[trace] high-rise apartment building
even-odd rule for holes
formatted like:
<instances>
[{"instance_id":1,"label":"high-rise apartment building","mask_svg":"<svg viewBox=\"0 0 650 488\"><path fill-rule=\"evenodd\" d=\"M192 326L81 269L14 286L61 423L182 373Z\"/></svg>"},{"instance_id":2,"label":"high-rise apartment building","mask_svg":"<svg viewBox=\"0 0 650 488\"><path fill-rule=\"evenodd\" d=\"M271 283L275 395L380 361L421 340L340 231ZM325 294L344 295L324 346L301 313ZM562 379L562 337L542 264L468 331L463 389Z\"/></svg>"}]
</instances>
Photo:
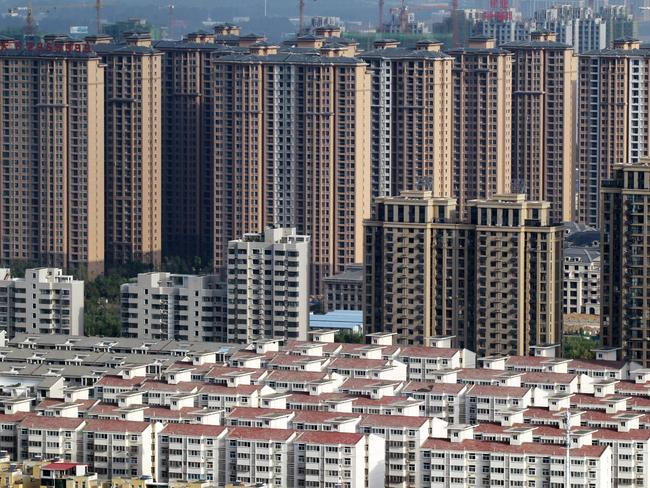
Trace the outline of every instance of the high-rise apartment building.
<instances>
[{"instance_id":1,"label":"high-rise apartment building","mask_svg":"<svg viewBox=\"0 0 650 488\"><path fill-rule=\"evenodd\" d=\"M153 49L149 34L132 34L125 36L125 43L110 43L110 38L95 38L93 48L100 56L105 69L105 220L106 258L110 263L122 263L131 261L158 264L161 258L161 215L162 211L161 192L161 160L162 134L161 129L162 53Z\"/></svg>"},{"instance_id":2,"label":"high-rise apartment building","mask_svg":"<svg viewBox=\"0 0 650 488\"><path fill-rule=\"evenodd\" d=\"M285 228L269 228L262 234L245 234L242 239L231 241L228 246L228 305L227 338L229 342L248 343L257 338L292 340L306 340L309 317L309 266L310 240L308 236L297 235L295 229Z\"/></svg>"},{"instance_id":3,"label":"high-rise apartment building","mask_svg":"<svg viewBox=\"0 0 650 488\"><path fill-rule=\"evenodd\" d=\"M526 201L523 195L500 195L488 200L476 200L469 203L469 218L460 221L456 216L456 201L451 198L434 198L431 192L411 191L396 197L377 198L372 219L365 222L365 241L364 324L368 332L395 332L401 344L426 344L435 336L454 336L458 347L468 347L481 355L504 354L528 354L532 346L560 342L562 314L562 263L563 227L549 224L549 203Z\"/></svg>"},{"instance_id":4,"label":"high-rise apartment building","mask_svg":"<svg viewBox=\"0 0 650 488\"><path fill-rule=\"evenodd\" d=\"M595 15L591 8L571 5L556 5L537 11L535 15L536 28L540 30L547 30L557 34L557 41L572 46L576 54L605 49L608 45L608 30L607 21L599 16Z\"/></svg>"},{"instance_id":5,"label":"high-rise apartment building","mask_svg":"<svg viewBox=\"0 0 650 488\"><path fill-rule=\"evenodd\" d=\"M218 57L246 49L215 42L215 34L193 33L182 41L159 41L154 44L155 49L164 53L162 64L162 242L164 255L187 258L200 257L206 262L212 260L213 246L213 168L214 164L213 125L211 105L215 95L210 75L211 62ZM220 27L215 30L221 34L224 30Z\"/></svg>"},{"instance_id":6,"label":"high-rise apartment building","mask_svg":"<svg viewBox=\"0 0 650 488\"><path fill-rule=\"evenodd\" d=\"M440 51L441 44L430 41L420 41L414 49L400 48L397 41L384 40L375 42L375 49L360 54L361 58L369 64L372 78L371 128L372 197L395 195L401 190L414 189L421 178L430 178L434 195L450 195L452 190L452 135L453 87L452 76L453 58Z\"/></svg>"},{"instance_id":7,"label":"high-rise apartment building","mask_svg":"<svg viewBox=\"0 0 650 488\"><path fill-rule=\"evenodd\" d=\"M572 221L574 202L574 117L575 107L574 88L577 75L577 61L570 46L555 42L556 34L547 32L533 33L530 41L507 44L502 47L513 53L512 86L512 184L513 191L525 193L529 200L543 200L551 203L550 216L552 222Z\"/></svg>"},{"instance_id":8,"label":"high-rise apartment building","mask_svg":"<svg viewBox=\"0 0 650 488\"><path fill-rule=\"evenodd\" d=\"M221 342L226 340L226 281L218 275L210 275L198 276L153 272L138 274L136 281L121 285L121 304L122 336L141 339Z\"/></svg>"},{"instance_id":9,"label":"high-rise apartment building","mask_svg":"<svg viewBox=\"0 0 650 488\"><path fill-rule=\"evenodd\" d=\"M99 57L79 43L50 35L41 45L23 44L5 40L0 47L0 139L2 146L2 163L0 174L2 184L0 248L3 262L22 261L77 270L93 278L104 271L104 68Z\"/></svg>"},{"instance_id":10,"label":"high-rise apartment building","mask_svg":"<svg viewBox=\"0 0 650 488\"><path fill-rule=\"evenodd\" d=\"M593 227L599 227L599 193L603 182L612 177L613 166L619 164L635 163L648 154L648 137L650 128L648 99L650 51L640 49L639 41L622 40L615 42L615 49L580 55L578 85L578 111L577 142L578 160L578 205L577 220Z\"/></svg>"},{"instance_id":11,"label":"high-rise apartment building","mask_svg":"<svg viewBox=\"0 0 650 488\"><path fill-rule=\"evenodd\" d=\"M455 57L453 72L454 86L454 110L453 157L454 165L453 194L458 200L459 211L464 215L467 210L467 201L478 198L489 198L497 194L504 194L510 192L511 166L511 127L512 65L512 54L504 49L496 48L494 38L476 37L469 40L469 47L451 50L450 54Z\"/></svg>"},{"instance_id":12,"label":"high-rise apartment building","mask_svg":"<svg viewBox=\"0 0 650 488\"><path fill-rule=\"evenodd\" d=\"M0 329L7 331L9 338L21 333L38 334L57 334L83 336L84 332L84 282L63 274L63 270L56 268L42 268L26 269L24 278L11 278L9 269L4 268L0 270Z\"/></svg>"},{"instance_id":13,"label":"high-rise apartment building","mask_svg":"<svg viewBox=\"0 0 650 488\"><path fill-rule=\"evenodd\" d=\"M639 363L646 367L650 366L650 290L650 249L646 246L650 240L650 229L647 224L650 220L650 160L644 160L640 163L621 165L614 168L611 179L603 182L601 208L601 335L604 346L618 348L622 357Z\"/></svg>"},{"instance_id":14,"label":"high-rise apartment building","mask_svg":"<svg viewBox=\"0 0 650 488\"><path fill-rule=\"evenodd\" d=\"M319 294L322 278L343 270L345 265L361 261L362 249L363 219L370 214L370 75L364 62L350 55L353 49L336 43L327 43L323 37L298 39L298 48L288 47L283 50L265 43L251 44L249 54L228 55L215 60L210 75L215 86L213 109L215 166L214 203L214 263L216 268L226 267L227 240L252 232L260 232L267 226L296 227L298 234L311 236L311 293Z\"/></svg>"}]
</instances>

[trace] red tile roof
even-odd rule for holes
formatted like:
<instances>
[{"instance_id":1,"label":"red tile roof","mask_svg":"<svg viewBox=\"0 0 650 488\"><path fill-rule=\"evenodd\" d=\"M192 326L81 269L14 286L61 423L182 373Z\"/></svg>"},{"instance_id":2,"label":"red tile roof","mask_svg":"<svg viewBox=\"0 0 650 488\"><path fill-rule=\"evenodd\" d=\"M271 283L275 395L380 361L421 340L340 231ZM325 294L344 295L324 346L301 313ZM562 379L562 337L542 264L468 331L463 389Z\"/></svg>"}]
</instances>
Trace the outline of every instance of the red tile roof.
<instances>
[{"instance_id":1,"label":"red tile roof","mask_svg":"<svg viewBox=\"0 0 650 488\"><path fill-rule=\"evenodd\" d=\"M310 423L314 424L327 423L337 419L361 419L361 414L342 412L319 411L313 410L298 410L294 413L296 414L293 420L294 423Z\"/></svg>"},{"instance_id":2,"label":"red tile roof","mask_svg":"<svg viewBox=\"0 0 650 488\"><path fill-rule=\"evenodd\" d=\"M214 394L247 395L251 395L257 391L261 390L263 387L259 385L241 385L234 387L229 387L221 385L207 384L202 384L200 387L200 393L210 394L210 393Z\"/></svg>"},{"instance_id":3,"label":"red tile roof","mask_svg":"<svg viewBox=\"0 0 650 488\"><path fill-rule=\"evenodd\" d=\"M20 424L21 427L26 428L41 428L67 430L75 430L84 424L84 419L75 418L68 418L32 415L25 418Z\"/></svg>"},{"instance_id":4,"label":"red tile roof","mask_svg":"<svg viewBox=\"0 0 650 488\"><path fill-rule=\"evenodd\" d=\"M521 378L521 383L532 384L569 384L573 381L578 378L578 374L544 372L525 372Z\"/></svg>"},{"instance_id":5,"label":"red tile roof","mask_svg":"<svg viewBox=\"0 0 650 488\"><path fill-rule=\"evenodd\" d=\"M487 386L483 385L472 385L467 394L470 396L481 396L496 397L500 398L507 397L523 398L530 390L529 388L519 387L514 387L491 385Z\"/></svg>"},{"instance_id":6,"label":"red tile roof","mask_svg":"<svg viewBox=\"0 0 650 488\"><path fill-rule=\"evenodd\" d=\"M66 471L77 467L79 464L75 463L71 463L55 462L57 463L52 463L42 466L43 471L44 470L57 471Z\"/></svg>"},{"instance_id":7,"label":"red tile roof","mask_svg":"<svg viewBox=\"0 0 650 488\"><path fill-rule=\"evenodd\" d=\"M205 385L201 382L180 382L177 384L169 384L164 382L152 380L148 380L140 386L140 390L148 392L151 391L159 392L182 393L191 393Z\"/></svg>"},{"instance_id":8,"label":"red tile roof","mask_svg":"<svg viewBox=\"0 0 650 488\"><path fill-rule=\"evenodd\" d=\"M123 379L122 377L114 375L103 375L95 384L97 386L125 387L124 388L130 387L134 387L139 385L146 381L146 377L139 377L128 379Z\"/></svg>"},{"instance_id":9,"label":"red tile roof","mask_svg":"<svg viewBox=\"0 0 650 488\"><path fill-rule=\"evenodd\" d=\"M440 348L421 346L406 346L401 349L397 357L429 358L435 358L450 359L461 352L461 349L451 348Z\"/></svg>"},{"instance_id":10,"label":"red tile roof","mask_svg":"<svg viewBox=\"0 0 650 488\"><path fill-rule=\"evenodd\" d=\"M459 394L466 386L466 385L455 383L443 383L429 382L409 381L402 390L402 392L413 393L426 393L448 395Z\"/></svg>"},{"instance_id":11,"label":"red tile roof","mask_svg":"<svg viewBox=\"0 0 650 488\"><path fill-rule=\"evenodd\" d=\"M272 370L264 380L266 382L272 381L295 382L297 383L319 381L324 380L328 378L328 374L324 372L289 371Z\"/></svg>"},{"instance_id":12,"label":"red tile roof","mask_svg":"<svg viewBox=\"0 0 650 488\"><path fill-rule=\"evenodd\" d=\"M270 408L241 407L235 407L227 416L228 418L239 419L255 419L261 416L272 414L286 415L289 416L293 414L293 411L284 409Z\"/></svg>"},{"instance_id":13,"label":"red tile roof","mask_svg":"<svg viewBox=\"0 0 650 488\"><path fill-rule=\"evenodd\" d=\"M382 359L372 359L350 358L342 358L340 357L335 359L328 365L328 369L359 369L363 370L372 369L382 369L389 366L389 361Z\"/></svg>"},{"instance_id":14,"label":"red tile roof","mask_svg":"<svg viewBox=\"0 0 650 488\"><path fill-rule=\"evenodd\" d=\"M88 419L86 425L83 430L87 432L101 432L124 433L139 433L143 432L153 424L146 422L142 422L118 420Z\"/></svg>"},{"instance_id":15,"label":"red tile roof","mask_svg":"<svg viewBox=\"0 0 650 488\"><path fill-rule=\"evenodd\" d=\"M226 430L226 426L216 425L183 424L170 423L161 432L161 434L182 436L205 437L218 437Z\"/></svg>"},{"instance_id":16,"label":"red tile roof","mask_svg":"<svg viewBox=\"0 0 650 488\"><path fill-rule=\"evenodd\" d=\"M346 390L353 390L364 389L381 388L391 386L398 386L403 382L400 380L383 380L363 378L350 378L345 380L339 389Z\"/></svg>"},{"instance_id":17,"label":"red tile roof","mask_svg":"<svg viewBox=\"0 0 650 488\"><path fill-rule=\"evenodd\" d=\"M431 420L427 417L408 416L392 415L377 415L374 414L370 415L364 415L360 423L360 426L380 427L384 426L389 427L419 428L426 424Z\"/></svg>"},{"instance_id":18,"label":"red tile roof","mask_svg":"<svg viewBox=\"0 0 650 488\"><path fill-rule=\"evenodd\" d=\"M535 443L525 443L519 446L510 445L505 443L473 440L465 440L461 442L451 442L447 440L433 438L429 438L423 443L423 448L432 450L453 451L480 452L491 452L509 454L524 454L550 456L563 456L567 453L564 446L558 445ZM571 449L570 453L572 457L580 457L599 458L608 446L583 446L585 447Z\"/></svg>"},{"instance_id":19,"label":"red tile roof","mask_svg":"<svg viewBox=\"0 0 650 488\"><path fill-rule=\"evenodd\" d=\"M413 401L405 397L399 396L384 396L379 399L374 399L366 397L360 396L353 399L353 407L370 406L388 406Z\"/></svg>"},{"instance_id":20,"label":"red tile roof","mask_svg":"<svg viewBox=\"0 0 650 488\"><path fill-rule=\"evenodd\" d=\"M612 371L612 372L621 370L625 366L625 362L621 361L588 360L582 360L572 359L568 366L569 369L582 370L605 371Z\"/></svg>"},{"instance_id":21,"label":"red tile roof","mask_svg":"<svg viewBox=\"0 0 650 488\"><path fill-rule=\"evenodd\" d=\"M287 429L273 429L263 428L241 427L236 427L228 430L227 438L232 439L255 440L280 441L286 441L295 435L296 431Z\"/></svg>"},{"instance_id":22,"label":"red tile roof","mask_svg":"<svg viewBox=\"0 0 650 488\"><path fill-rule=\"evenodd\" d=\"M337 445L344 445L353 446L358 444L364 437L362 434L334 432L318 431L309 431L300 433L296 441L301 443L310 444Z\"/></svg>"}]
</instances>

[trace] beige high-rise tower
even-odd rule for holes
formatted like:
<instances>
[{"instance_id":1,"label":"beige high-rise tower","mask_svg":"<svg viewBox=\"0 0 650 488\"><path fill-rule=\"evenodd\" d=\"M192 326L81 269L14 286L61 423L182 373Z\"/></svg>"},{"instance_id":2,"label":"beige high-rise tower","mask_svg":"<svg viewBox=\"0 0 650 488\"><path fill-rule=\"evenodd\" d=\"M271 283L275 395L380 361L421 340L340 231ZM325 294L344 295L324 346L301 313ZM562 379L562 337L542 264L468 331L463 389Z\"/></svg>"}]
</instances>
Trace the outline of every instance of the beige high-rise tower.
<instances>
[{"instance_id":1,"label":"beige high-rise tower","mask_svg":"<svg viewBox=\"0 0 650 488\"><path fill-rule=\"evenodd\" d=\"M282 50L265 43L250 46L250 54L224 56L214 61L211 76L218 89L214 104L215 184L215 217L214 262L216 267L225 267L228 240L252 232L261 232L268 225L297 228L297 233L311 237L311 291L318 295L322 278L343 270L345 265L362 260L363 220L370 213L370 76L363 61L350 55L350 48L338 45L329 45L321 38L305 38L299 50ZM317 54L304 55L303 47L311 47Z\"/></svg>"},{"instance_id":2,"label":"beige high-rise tower","mask_svg":"<svg viewBox=\"0 0 650 488\"><path fill-rule=\"evenodd\" d=\"M162 207L161 194L161 149L162 145L161 122L161 93L162 53L152 49L150 35L133 34L127 36L123 44L96 43L94 47L105 65L106 120L105 124L106 166L105 176L106 184L106 258L111 263L122 263L133 261L155 264L159 263L161 258Z\"/></svg>"},{"instance_id":3,"label":"beige high-rise tower","mask_svg":"<svg viewBox=\"0 0 650 488\"><path fill-rule=\"evenodd\" d=\"M477 355L508 354L525 355L531 353L531 347L559 343L561 339L562 308L563 226L549 224L549 203L525 200L524 195L497 195L491 199L468 202L468 219L457 219L455 199L433 197L430 191L409 191L397 196L376 199L372 219L365 222L364 326L367 332L394 332L400 344L428 344L433 336L454 336L455 345L476 351Z\"/></svg>"},{"instance_id":4,"label":"beige high-rise tower","mask_svg":"<svg viewBox=\"0 0 650 488\"><path fill-rule=\"evenodd\" d=\"M650 85L650 51L641 48L638 41L623 39L614 43L614 49L599 51L581 55L579 60L577 145L579 178L578 185L578 206L577 221L600 228L599 213L600 189L604 181L612 177L614 165L636 163L641 159L648 156L648 144L650 125L649 89Z\"/></svg>"},{"instance_id":5,"label":"beige high-rise tower","mask_svg":"<svg viewBox=\"0 0 650 488\"><path fill-rule=\"evenodd\" d=\"M510 191L511 171L511 144L512 126L511 122L512 70L512 54L504 49L496 48L496 40L488 37L474 37L469 40L469 47L448 51L455 59L453 72L454 84L454 144L453 148L454 178L453 196L457 198L460 214L466 214L467 201L477 198L487 198Z\"/></svg>"},{"instance_id":6,"label":"beige high-rise tower","mask_svg":"<svg viewBox=\"0 0 650 488\"><path fill-rule=\"evenodd\" d=\"M523 192L530 200L543 200L551 203L550 218L553 222L571 221L573 216L574 175L573 166L575 150L574 141L575 85L577 74L577 61L570 46L555 42L556 34L548 32L536 32L531 35L531 41L511 43L501 46L514 54L512 85L512 191Z\"/></svg>"},{"instance_id":7,"label":"beige high-rise tower","mask_svg":"<svg viewBox=\"0 0 650 488\"><path fill-rule=\"evenodd\" d=\"M371 110L372 132L371 144L372 170L372 197L393 195L402 190L414 189L423 179L431 180L431 188L435 196L452 195L452 141L453 91L452 70L454 59L440 50L442 44L425 40L418 42L415 49L401 48L396 41L383 40L375 42L375 49L359 55L367 62L372 75L372 101Z\"/></svg>"},{"instance_id":8,"label":"beige high-rise tower","mask_svg":"<svg viewBox=\"0 0 650 488\"><path fill-rule=\"evenodd\" d=\"M2 186L0 247L3 262L24 261L75 270L93 278L104 271L104 69L98 56L91 52L84 52L83 44L48 36L47 46L31 49L17 49L15 43L4 41L0 54L0 139L2 143L2 164L0 170Z\"/></svg>"}]
</instances>

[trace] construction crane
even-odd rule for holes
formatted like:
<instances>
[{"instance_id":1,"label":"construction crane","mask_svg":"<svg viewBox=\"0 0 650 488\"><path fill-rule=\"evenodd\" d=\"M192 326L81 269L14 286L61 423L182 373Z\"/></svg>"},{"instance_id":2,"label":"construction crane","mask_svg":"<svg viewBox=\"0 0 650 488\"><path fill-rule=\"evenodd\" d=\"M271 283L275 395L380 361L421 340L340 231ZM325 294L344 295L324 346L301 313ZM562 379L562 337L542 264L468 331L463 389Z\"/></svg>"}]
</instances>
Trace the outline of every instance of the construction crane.
<instances>
[{"instance_id":1,"label":"construction crane","mask_svg":"<svg viewBox=\"0 0 650 488\"><path fill-rule=\"evenodd\" d=\"M45 5L38 7L38 10L47 11L70 8L94 8L96 13L96 30L98 34L101 33L101 12L102 6L107 4L101 0L95 0L95 3L73 3L67 4ZM26 18L25 33L30 35L35 33L34 9L32 0L28 0L26 10L27 8ZM10 14L16 12L21 8L26 8L22 7L14 7L9 9Z\"/></svg>"}]
</instances>

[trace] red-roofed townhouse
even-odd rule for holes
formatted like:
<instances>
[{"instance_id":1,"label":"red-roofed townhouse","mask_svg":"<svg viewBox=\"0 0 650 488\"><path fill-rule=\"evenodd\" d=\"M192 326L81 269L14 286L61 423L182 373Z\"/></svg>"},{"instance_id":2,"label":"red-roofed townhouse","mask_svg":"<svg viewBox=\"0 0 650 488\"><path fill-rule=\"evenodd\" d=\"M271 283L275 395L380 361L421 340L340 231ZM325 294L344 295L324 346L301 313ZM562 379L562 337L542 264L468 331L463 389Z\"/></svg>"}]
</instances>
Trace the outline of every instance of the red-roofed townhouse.
<instances>
[{"instance_id":1,"label":"red-roofed townhouse","mask_svg":"<svg viewBox=\"0 0 650 488\"><path fill-rule=\"evenodd\" d=\"M472 424L484 422L497 422L503 411L528 408L532 403L532 390L528 388L518 387L492 386L474 385L467 391L466 398L466 414L465 421Z\"/></svg>"},{"instance_id":2,"label":"red-roofed townhouse","mask_svg":"<svg viewBox=\"0 0 650 488\"><path fill-rule=\"evenodd\" d=\"M40 457L45 460L59 458L66 461L83 462L81 447L82 430L85 424L83 419L62 418L31 415L23 419L17 427L17 434L18 460L25 460Z\"/></svg>"},{"instance_id":3,"label":"red-roofed townhouse","mask_svg":"<svg viewBox=\"0 0 650 488\"><path fill-rule=\"evenodd\" d=\"M349 413L314 411L305 410L296 412L291 422L290 427L296 430L321 431L331 431L352 433L357 432L358 425L361 420L361 415Z\"/></svg>"},{"instance_id":4,"label":"red-roofed townhouse","mask_svg":"<svg viewBox=\"0 0 650 488\"><path fill-rule=\"evenodd\" d=\"M366 397L360 397L354 398L352 406L352 412L360 414L398 415L407 416L420 416L420 409L422 401L400 396L385 396L379 399L375 399Z\"/></svg>"},{"instance_id":5,"label":"red-roofed townhouse","mask_svg":"<svg viewBox=\"0 0 650 488\"><path fill-rule=\"evenodd\" d=\"M158 481L162 483L169 483L175 480L194 481L203 480L215 486L221 486L225 481L223 474L223 467L225 463L223 456L225 445L226 427L214 425L170 424L160 431L158 447L159 471Z\"/></svg>"},{"instance_id":6,"label":"red-roofed townhouse","mask_svg":"<svg viewBox=\"0 0 650 488\"><path fill-rule=\"evenodd\" d=\"M18 424L30 414L20 413L20 414L10 415L0 415L0 450L6 451L11 459L18 459L18 452L17 448L18 444Z\"/></svg>"},{"instance_id":7,"label":"red-roofed townhouse","mask_svg":"<svg viewBox=\"0 0 650 488\"><path fill-rule=\"evenodd\" d=\"M104 375L94 384L94 398L95 398L105 403L118 403L118 395L122 393L140 389L139 388L146 379L141 377L130 378L126 379L116 375Z\"/></svg>"},{"instance_id":8,"label":"red-roofed townhouse","mask_svg":"<svg viewBox=\"0 0 650 488\"><path fill-rule=\"evenodd\" d=\"M261 382L279 393L286 392L306 393L313 395L336 392L345 379L344 377L336 373L296 371L288 371L274 370L269 373Z\"/></svg>"},{"instance_id":9,"label":"red-roofed townhouse","mask_svg":"<svg viewBox=\"0 0 650 488\"><path fill-rule=\"evenodd\" d=\"M424 381L431 381L436 379L436 375L439 371L444 370L467 368L475 368L475 353L465 349L447 348L438 348L422 346L403 346L397 354L397 359L407 365L407 377L409 380Z\"/></svg>"},{"instance_id":10,"label":"red-roofed townhouse","mask_svg":"<svg viewBox=\"0 0 650 488\"><path fill-rule=\"evenodd\" d=\"M440 418L446 420L447 422L456 424L461 422L461 415L464 416L465 401L465 397L468 386L460 384L454 384L427 382L411 381L404 386L400 393L401 396L409 397L422 402L420 406L420 415Z\"/></svg>"},{"instance_id":11,"label":"red-roofed townhouse","mask_svg":"<svg viewBox=\"0 0 650 488\"><path fill-rule=\"evenodd\" d=\"M119 420L101 420L88 419L83 428L84 463L102 478L151 476L153 480L157 482L157 453L155 447L157 436L162 428L162 424Z\"/></svg>"},{"instance_id":12,"label":"red-roofed townhouse","mask_svg":"<svg viewBox=\"0 0 650 488\"><path fill-rule=\"evenodd\" d=\"M260 407L261 396L273 393L273 389L267 386L251 385L243 385L235 387L227 387L219 385L206 384L200 387L199 402L199 407L211 409L221 409L229 411L236 407Z\"/></svg>"},{"instance_id":13,"label":"red-roofed townhouse","mask_svg":"<svg viewBox=\"0 0 650 488\"><path fill-rule=\"evenodd\" d=\"M290 428L290 423L296 414L290 410L267 408L257 408L237 407L230 412L225 420L227 425L230 426L282 429L286 429Z\"/></svg>"},{"instance_id":14,"label":"red-roofed townhouse","mask_svg":"<svg viewBox=\"0 0 650 488\"><path fill-rule=\"evenodd\" d=\"M339 433L315 431L300 433L294 441L295 462L294 469L295 486L318 487L339 487L343 488L364 487L377 487L384 486L385 473L384 468L383 441L374 435L363 435L355 433Z\"/></svg>"},{"instance_id":15,"label":"red-roofed townhouse","mask_svg":"<svg viewBox=\"0 0 650 488\"><path fill-rule=\"evenodd\" d=\"M508 486L565 488L565 449L561 446L516 442L512 444L466 439L457 442L430 438L423 444L421 459L421 467L418 471L422 487L446 488L452 486L466 487L481 486ZM570 450L570 487L611 488L612 483L610 476L611 450L605 446L586 446Z\"/></svg>"},{"instance_id":16,"label":"red-roofed townhouse","mask_svg":"<svg viewBox=\"0 0 650 488\"><path fill-rule=\"evenodd\" d=\"M353 378L363 378L387 380L397 380L402 381L406 380L406 365L400 361L394 360L372 359L348 358L339 357L335 359L327 365L327 371L331 373L337 373L344 377Z\"/></svg>"},{"instance_id":17,"label":"red-roofed townhouse","mask_svg":"<svg viewBox=\"0 0 650 488\"><path fill-rule=\"evenodd\" d=\"M359 432L369 435L376 435L383 441L385 450L385 477L384 486L403 488L413 486L417 483L416 472L420 461L421 447L423 443L429 436L432 421L426 417L415 417L372 415L365 415L359 425ZM437 425L436 431L446 435L446 423L436 418L436 420L445 426Z\"/></svg>"},{"instance_id":18,"label":"red-roofed townhouse","mask_svg":"<svg viewBox=\"0 0 650 488\"><path fill-rule=\"evenodd\" d=\"M244 484L262 483L276 487L289 487L296 486L294 482L294 470L292 466L294 462L294 452L293 443L298 434L293 430L238 427L228 429L226 439L226 483L234 483L238 481Z\"/></svg>"}]
</instances>

